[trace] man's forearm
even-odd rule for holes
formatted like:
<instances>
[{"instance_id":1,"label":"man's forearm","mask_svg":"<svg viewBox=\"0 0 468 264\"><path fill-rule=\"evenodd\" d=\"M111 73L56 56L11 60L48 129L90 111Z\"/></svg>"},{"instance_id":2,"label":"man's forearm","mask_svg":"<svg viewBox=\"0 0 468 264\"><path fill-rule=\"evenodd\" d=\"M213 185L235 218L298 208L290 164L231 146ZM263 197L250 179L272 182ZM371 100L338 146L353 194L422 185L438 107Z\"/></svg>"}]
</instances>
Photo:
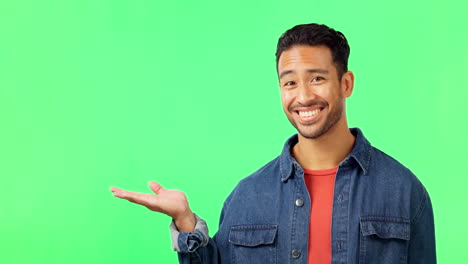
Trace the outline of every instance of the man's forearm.
<instances>
[{"instance_id":1,"label":"man's forearm","mask_svg":"<svg viewBox=\"0 0 468 264\"><path fill-rule=\"evenodd\" d=\"M195 227L196 223L196 219L194 214L191 211L184 216L178 219L174 219L174 222L179 232L194 232Z\"/></svg>"}]
</instances>

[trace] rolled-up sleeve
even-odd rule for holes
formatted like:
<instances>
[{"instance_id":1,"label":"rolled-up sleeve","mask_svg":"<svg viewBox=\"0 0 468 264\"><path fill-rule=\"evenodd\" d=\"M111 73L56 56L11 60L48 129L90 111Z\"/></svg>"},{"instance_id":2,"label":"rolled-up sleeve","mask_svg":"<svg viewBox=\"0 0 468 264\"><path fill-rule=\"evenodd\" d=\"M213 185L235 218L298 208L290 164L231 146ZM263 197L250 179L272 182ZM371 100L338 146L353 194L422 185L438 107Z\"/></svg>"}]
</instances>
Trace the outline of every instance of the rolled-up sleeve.
<instances>
[{"instance_id":1,"label":"rolled-up sleeve","mask_svg":"<svg viewBox=\"0 0 468 264\"><path fill-rule=\"evenodd\" d=\"M207 223L197 215L195 213L196 223L194 232L179 232L175 223L173 219L170 225L170 228L172 240L172 248L176 251L182 253L191 253L196 251L200 247L205 247L208 243L209 239Z\"/></svg>"}]
</instances>

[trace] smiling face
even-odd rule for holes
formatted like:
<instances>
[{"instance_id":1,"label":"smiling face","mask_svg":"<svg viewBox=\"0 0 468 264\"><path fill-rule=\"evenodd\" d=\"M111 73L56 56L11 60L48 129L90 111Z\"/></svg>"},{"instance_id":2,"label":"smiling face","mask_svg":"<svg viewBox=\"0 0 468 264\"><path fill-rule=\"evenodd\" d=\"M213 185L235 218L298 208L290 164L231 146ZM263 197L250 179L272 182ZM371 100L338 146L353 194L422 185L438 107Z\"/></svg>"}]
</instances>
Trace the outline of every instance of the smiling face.
<instances>
[{"instance_id":1,"label":"smiling face","mask_svg":"<svg viewBox=\"0 0 468 264\"><path fill-rule=\"evenodd\" d=\"M335 64L333 63L331 50L325 46L295 45L282 53L278 61L278 71L280 82L281 96L283 108L287 117L292 124L304 138L315 139L323 135L336 126L337 123L346 122L345 113L345 98L349 97L352 91L354 78L352 72L347 72L339 79Z\"/></svg>"}]
</instances>

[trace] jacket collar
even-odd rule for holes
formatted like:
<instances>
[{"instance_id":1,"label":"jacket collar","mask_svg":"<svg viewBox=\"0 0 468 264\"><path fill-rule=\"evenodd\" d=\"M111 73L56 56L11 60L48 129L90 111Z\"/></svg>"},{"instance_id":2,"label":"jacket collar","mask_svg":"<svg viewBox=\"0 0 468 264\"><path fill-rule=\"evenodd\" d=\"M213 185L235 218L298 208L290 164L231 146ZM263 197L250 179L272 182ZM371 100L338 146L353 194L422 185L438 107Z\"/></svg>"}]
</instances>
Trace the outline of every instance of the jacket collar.
<instances>
[{"instance_id":1,"label":"jacket collar","mask_svg":"<svg viewBox=\"0 0 468 264\"><path fill-rule=\"evenodd\" d=\"M370 163L371 153L371 146L368 140L364 136L362 132L359 128L351 128L350 131L356 138L355 144L351 152L340 164L341 167L350 163L351 159L354 159L363 171L363 175L367 175ZM294 169L303 172L301 167L291 154L291 149L298 141L298 136L299 135L295 134L288 139L284 145L282 152L279 158L280 164L280 168L281 180L284 182L288 180L294 173Z\"/></svg>"}]
</instances>

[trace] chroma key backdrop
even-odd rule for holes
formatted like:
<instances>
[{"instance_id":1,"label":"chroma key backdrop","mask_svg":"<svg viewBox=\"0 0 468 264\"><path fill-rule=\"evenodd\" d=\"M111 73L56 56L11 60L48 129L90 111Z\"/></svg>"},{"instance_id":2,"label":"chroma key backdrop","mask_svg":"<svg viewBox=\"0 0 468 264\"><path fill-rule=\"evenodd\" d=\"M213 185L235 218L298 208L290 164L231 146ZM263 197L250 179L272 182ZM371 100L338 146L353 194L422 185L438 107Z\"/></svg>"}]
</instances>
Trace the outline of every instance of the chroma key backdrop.
<instances>
[{"instance_id":1,"label":"chroma key backdrop","mask_svg":"<svg viewBox=\"0 0 468 264\"><path fill-rule=\"evenodd\" d=\"M355 73L355 91L346 102L350 127L360 127L371 143L397 159L412 170L428 189L434 206L438 263L461 263L468 259L466 218L468 173L465 168L467 156L468 40L467 1L449 0L442 2L397 0L393 1L256 1L62 0L17 0L0 2L0 264L177 263L177 254L172 250L169 230L170 218L114 197L109 189L113 186L139 192L151 192L147 183L153 179L167 188L183 190L187 194L192 210L208 221L211 235L216 232L223 201L239 181L278 155L286 139L296 132L282 111L274 56L277 40L281 33L294 25L313 22L326 24L344 33L352 48L348 67Z\"/></svg>"}]
</instances>

